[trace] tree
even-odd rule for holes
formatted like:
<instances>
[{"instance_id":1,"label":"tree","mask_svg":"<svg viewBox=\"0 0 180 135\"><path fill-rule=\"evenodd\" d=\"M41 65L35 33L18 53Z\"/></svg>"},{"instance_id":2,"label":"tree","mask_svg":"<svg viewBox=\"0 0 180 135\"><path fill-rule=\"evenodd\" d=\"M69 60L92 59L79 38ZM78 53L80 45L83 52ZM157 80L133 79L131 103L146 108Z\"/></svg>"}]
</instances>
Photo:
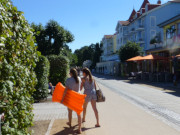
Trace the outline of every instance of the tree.
<instances>
[{"instance_id":1,"label":"tree","mask_svg":"<svg viewBox=\"0 0 180 135\"><path fill-rule=\"evenodd\" d=\"M69 59L70 65L72 67L73 67L77 66L78 60L77 56L75 55L77 54L72 53L72 50L68 47L70 46L65 45L60 53L60 55L65 56Z\"/></svg>"},{"instance_id":2,"label":"tree","mask_svg":"<svg viewBox=\"0 0 180 135\"><path fill-rule=\"evenodd\" d=\"M95 50L93 58L92 68L95 68L96 66L96 62L97 64L100 60L100 58L102 53L101 49L102 43L101 44L97 43L96 42L95 49Z\"/></svg>"},{"instance_id":3,"label":"tree","mask_svg":"<svg viewBox=\"0 0 180 135\"><path fill-rule=\"evenodd\" d=\"M76 55L78 59L77 67L78 66L82 66L84 61L89 60L93 60L94 50L94 44L89 45L91 46L85 46L79 49L75 50L75 52L74 52Z\"/></svg>"},{"instance_id":4,"label":"tree","mask_svg":"<svg viewBox=\"0 0 180 135\"><path fill-rule=\"evenodd\" d=\"M74 36L71 33L71 32L65 29L56 22L57 21L51 20L46 24L45 28L44 26L41 25L43 24L35 25L33 22L31 25L34 29L34 35L36 38L36 43L38 47L38 51L40 51L44 56L53 54L55 55L59 55L63 47L74 40Z\"/></svg>"},{"instance_id":5,"label":"tree","mask_svg":"<svg viewBox=\"0 0 180 135\"><path fill-rule=\"evenodd\" d=\"M33 94L33 99L34 97L35 101L39 101L44 99L48 97L49 89L48 91L48 87L49 79L48 81L50 66L48 59L44 56L41 55L39 58L39 60L36 64L35 73L36 71L37 80L38 82L35 88L36 88L36 90Z\"/></svg>"},{"instance_id":6,"label":"tree","mask_svg":"<svg viewBox=\"0 0 180 135\"><path fill-rule=\"evenodd\" d=\"M120 50L119 51L119 57L122 63L123 62L124 62L128 59L136 56L141 55L142 51L142 49L139 44L137 44L134 42L132 42L128 41L125 45L121 46Z\"/></svg>"},{"instance_id":7,"label":"tree","mask_svg":"<svg viewBox=\"0 0 180 135\"><path fill-rule=\"evenodd\" d=\"M84 61L89 60L93 61L91 68L95 68L97 62L99 62L100 58L102 52L100 48L102 47L99 47L103 44L95 43L97 44L92 44L88 46L85 46L79 49L75 50L74 55L75 53L78 59L77 65L80 66L82 66Z\"/></svg>"},{"instance_id":8,"label":"tree","mask_svg":"<svg viewBox=\"0 0 180 135\"><path fill-rule=\"evenodd\" d=\"M49 81L54 85L55 85L59 82L63 83L64 84L65 84L65 80L67 79L69 71L69 62L68 58L64 56L51 55L47 57L49 58L48 59L50 63L50 72Z\"/></svg>"}]
</instances>

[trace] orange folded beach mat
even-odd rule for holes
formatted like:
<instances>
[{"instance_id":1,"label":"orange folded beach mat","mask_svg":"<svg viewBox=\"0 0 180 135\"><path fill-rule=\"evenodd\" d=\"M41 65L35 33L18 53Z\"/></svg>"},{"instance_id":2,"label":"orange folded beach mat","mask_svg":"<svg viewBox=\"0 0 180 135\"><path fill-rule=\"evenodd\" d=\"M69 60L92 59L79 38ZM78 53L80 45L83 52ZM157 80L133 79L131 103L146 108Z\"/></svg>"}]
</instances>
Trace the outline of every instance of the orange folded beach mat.
<instances>
[{"instance_id":1,"label":"orange folded beach mat","mask_svg":"<svg viewBox=\"0 0 180 135\"><path fill-rule=\"evenodd\" d=\"M67 92L65 96L62 104L66 106L70 109L76 112L76 113L80 115L83 110L83 106L85 99L86 95L78 93L72 90L67 90ZM53 91L52 102L56 102L60 103L62 99L65 88L60 82L56 85L54 92Z\"/></svg>"}]
</instances>

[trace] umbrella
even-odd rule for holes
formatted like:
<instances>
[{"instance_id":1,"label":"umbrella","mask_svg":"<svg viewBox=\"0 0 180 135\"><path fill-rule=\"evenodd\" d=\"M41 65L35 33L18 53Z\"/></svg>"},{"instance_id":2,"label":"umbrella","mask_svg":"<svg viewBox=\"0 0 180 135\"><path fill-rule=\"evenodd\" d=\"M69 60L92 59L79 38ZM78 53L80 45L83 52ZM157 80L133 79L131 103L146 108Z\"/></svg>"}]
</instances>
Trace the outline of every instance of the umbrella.
<instances>
[{"instance_id":1,"label":"umbrella","mask_svg":"<svg viewBox=\"0 0 180 135\"><path fill-rule=\"evenodd\" d=\"M143 57L139 60L167 60L168 58L156 55L148 55Z\"/></svg>"},{"instance_id":2,"label":"umbrella","mask_svg":"<svg viewBox=\"0 0 180 135\"><path fill-rule=\"evenodd\" d=\"M143 57L141 56L138 56L131 58L125 61L137 61L141 59Z\"/></svg>"}]
</instances>

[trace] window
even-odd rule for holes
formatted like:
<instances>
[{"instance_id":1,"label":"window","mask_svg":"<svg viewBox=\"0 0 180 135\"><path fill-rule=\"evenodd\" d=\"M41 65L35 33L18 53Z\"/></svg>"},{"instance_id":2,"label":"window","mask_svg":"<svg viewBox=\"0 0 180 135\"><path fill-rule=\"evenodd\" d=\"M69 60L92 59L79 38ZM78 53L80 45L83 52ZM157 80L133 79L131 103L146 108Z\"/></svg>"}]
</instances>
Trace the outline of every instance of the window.
<instances>
[{"instance_id":1,"label":"window","mask_svg":"<svg viewBox=\"0 0 180 135\"><path fill-rule=\"evenodd\" d=\"M152 29L150 34L152 35L150 35L152 40L156 35L156 31L153 30Z\"/></svg>"},{"instance_id":2,"label":"window","mask_svg":"<svg viewBox=\"0 0 180 135\"><path fill-rule=\"evenodd\" d=\"M120 31L122 34L122 28L121 26Z\"/></svg>"},{"instance_id":3,"label":"window","mask_svg":"<svg viewBox=\"0 0 180 135\"><path fill-rule=\"evenodd\" d=\"M141 20L141 25L144 26L144 19Z\"/></svg>"},{"instance_id":4,"label":"window","mask_svg":"<svg viewBox=\"0 0 180 135\"><path fill-rule=\"evenodd\" d=\"M178 23L178 30L177 33L179 37L180 34L180 23Z\"/></svg>"},{"instance_id":5,"label":"window","mask_svg":"<svg viewBox=\"0 0 180 135\"><path fill-rule=\"evenodd\" d=\"M170 39L175 36L176 28L175 30L175 25L171 25L173 26L170 26L170 28L167 28L166 31L166 38L169 39Z\"/></svg>"},{"instance_id":6,"label":"window","mask_svg":"<svg viewBox=\"0 0 180 135\"><path fill-rule=\"evenodd\" d=\"M141 37L143 41L145 38L145 33L144 30L141 34L143 35Z\"/></svg>"},{"instance_id":7,"label":"window","mask_svg":"<svg viewBox=\"0 0 180 135\"><path fill-rule=\"evenodd\" d=\"M156 17L155 16L151 16L150 19L151 27L155 27L156 25Z\"/></svg>"},{"instance_id":8,"label":"window","mask_svg":"<svg viewBox=\"0 0 180 135\"><path fill-rule=\"evenodd\" d=\"M121 39L121 44L122 42L122 37Z\"/></svg>"},{"instance_id":9,"label":"window","mask_svg":"<svg viewBox=\"0 0 180 135\"><path fill-rule=\"evenodd\" d=\"M135 42L137 39L137 35L135 33Z\"/></svg>"}]
</instances>

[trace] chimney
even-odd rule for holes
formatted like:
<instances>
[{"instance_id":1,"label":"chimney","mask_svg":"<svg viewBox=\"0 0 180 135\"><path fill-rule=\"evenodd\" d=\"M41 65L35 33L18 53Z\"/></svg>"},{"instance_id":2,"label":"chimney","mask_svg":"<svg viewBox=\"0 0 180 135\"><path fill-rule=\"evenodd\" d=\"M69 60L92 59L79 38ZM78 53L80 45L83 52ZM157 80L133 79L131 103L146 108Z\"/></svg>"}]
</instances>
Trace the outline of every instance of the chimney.
<instances>
[{"instance_id":1,"label":"chimney","mask_svg":"<svg viewBox=\"0 0 180 135\"><path fill-rule=\"evenodd\" d=\"M161 0L158 0L157 4L161 5Z\"/></svg>"}]
</instances>

